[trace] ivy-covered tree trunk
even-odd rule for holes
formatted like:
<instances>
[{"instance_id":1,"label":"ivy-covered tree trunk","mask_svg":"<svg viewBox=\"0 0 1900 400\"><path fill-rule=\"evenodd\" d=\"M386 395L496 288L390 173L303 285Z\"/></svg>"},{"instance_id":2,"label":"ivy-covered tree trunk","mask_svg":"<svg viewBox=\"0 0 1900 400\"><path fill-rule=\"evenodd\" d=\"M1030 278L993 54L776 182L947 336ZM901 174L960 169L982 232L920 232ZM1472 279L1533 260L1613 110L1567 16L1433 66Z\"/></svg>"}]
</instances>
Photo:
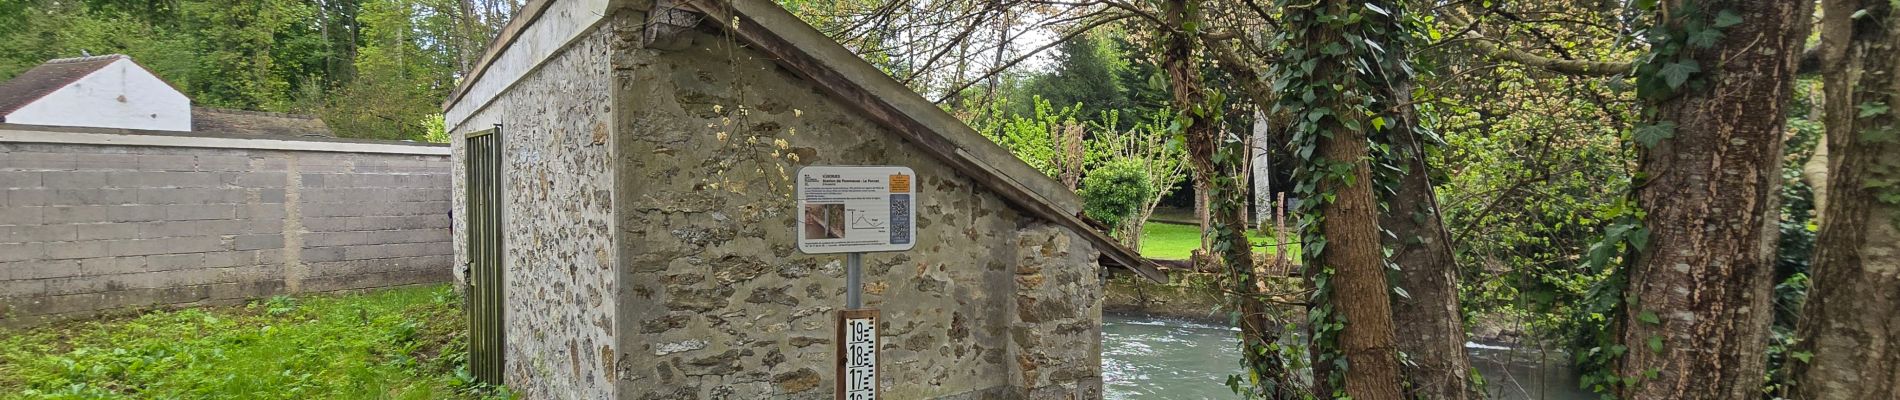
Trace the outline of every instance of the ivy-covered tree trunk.
<instances>
[{"instance_id":1,"label":"ivy-covered tree trunk","mask_svg":"<svg viewBox=\"0 0 1900 400\"><path fill-rule=\"evenodd\" d=\"M1402 395L1392 311L1380 237L1378 205L1374 193L1368 132L1372 124L1371 100L1379 95L1374 77L1361 69L1369 63L1377 63L1391 27L1368 22L1358 14L1380 8L1351 0L1281 0L1286 12L1283 22L1286 52L1278 67L1279 111L1290 114L1296 156L1302 159L1295 172L1296 190L1301 196L1305 273L1314 289L1313 305L1309 312L1316 394L1323 398L1346 396L1362 400L1401 399ZM1336 366L1343 359L1343 371Z\"/></svg>"},{"instance_id":2,"label":"ivy-covered tree trunk","mask_svg":"<svg viewBox=\"0 0 1900 400\"><path fill-rule=\"evenodd\" d=\"M1321 220L1320 230L1326 244L1314 267L1331 268L1332 293L1328 300L1346 322L1338 334L1338 350L1350 365L1343 375L1345 394L1357 399L1399 399L1400 373L1397 363L1392 309L1388 301L1389 286L1386 278L1378 223L1379 213L1372 186L1368 141L1365 131L1338 126L1332 130L1333 137L1319 140L1318 151L1330 162L1346 164L1350 181L1324 180L1319 187L1322 193L1328 193L1332 199L1310 199L1324 203L1318 207Z\"/></svg>"},{"instance_id":3,"label":"ivy-covered tree trunk","mask_svg":"<svg viewBox=\"0 0 1900 400\"><path fill-rule=\"evenodd\" d=\"M1635 198L1644 211L1643 231L1633 236L1634 253L1627 266L1628 282L1619 342L1628 350L1614 372L1626 384L1616 385L1619 397L1629 399L1758 399L1764 381L1776 243L1782 139L1797 64L1809 22L1812 2L1777 0L1676 0L1659 4L1651 61L1637 69L1639 93L1654 106L1648 125L1637 129L1635 139L1644 146Z\"/></svg>"},{"instance_id":4,"label":"ivy-covered tree trunk","mask_svg":"<svg viewBox=\"0 0 1900 400\"><path fill-rule=\"evenodd\" d=\"M1900 121L1892 109L1900 100L1900 34L1900 12L1887 0L1826 0L1821 28L1824 50L1826 147L1830 147L1828 200L1814 252L1809 296L1804 307L1795 359L1807 358L1794 364L1796 383L1793 389L1794 399L1900 399Z\"/></svg>"},{"instance_id":5,"label":"ivy-covered tree trunk","mask_svg":"<svg viewBox=\"0 0 1900 400\"><path fill-rule=\"evenodd\" d=\"M1396 284L1407 296L1392 296L1393 321L1397 332L1405 333L1396 337L1397 348L1412 362L1404 368L1409 397L1445 400L1481 398L1470 383L1471 366L1465 351L1466 338L1459 298L1458 271L1452 252L1450 234L1443 224L1426 160L1427 133L1413 103L1413 82L1407 45L1411 36L1403 22L1406 13L1431 4L1409 4L1401 0L1377 0L1369 2L1391 14L1367 13L1368 22L1383 26L1379 39L1386 51L1372 55L1378 63L1374 110L1381 112L1381 123L1371 124L1388 149L1386 161L1398 169L1382 178L1394 186L1391 192L1381 192L1386 205L1378 224L1393 235L1382 236L1384 246L1392 252L1387 261L1399 266Z\"/></svg>"},{"instance_id":6,"label":"ivy-covered tree trunk","mask_svg":"<svg viewBox=\"0 0 1900 400\"><path fill-rule=\"evenodd\" d=\"M1173 106L1178 112L1177 121L1184 125L1190 163L1198 184L1206 184L1197 195L1204 196L1206 206L1204 238L1211 239L1211 252L1205 259L1221 262L1230 304L1238 315L1236 319L1242 332L1243 363L1257 394L1269 399L1292 398L1294 376L1287 371L1277 351L1270 350L1277 342L1279 325L1272 322L1261 292L1250 245L1246 237L1245 143L1234 140L1225 140L1218 128L1220 106L1208 98L1195 56L1201 14L1199 0L1169 0L1164 3L1165 43L1161 56L1162 68L1169 78Z\"/></svg>"},{"instance_id":7,"label":"ivy-covered tree trunk","mask_svg":"<svg viewBox=\"0 0 1900 400\"><path fill-rule=\"evenodd\" d=\"M1381 227L1394 234L1385 238L1385 245L1393 251L1390 260L1399 266L1397 286L1407 292L1408 296L1392 298L1395 330L1406 333L1397 337L1397 346L1413 363L1406 371L1410 392L1414 398L1449 399L1479 398L1470 382L1470 365L1464 346L1466 341L1458 289L1458 272L1450 245L1450 234L1444 226L1429 175L1417 117L1412 107L1403 106L1386 132L1400 171L1396 189L1387 200L1388 209L1380 219ZM1409 82L1400 81L1391 86L1390 100L1382 104L1408 104L1411 98Z\"/></svg>"}]
</instances>

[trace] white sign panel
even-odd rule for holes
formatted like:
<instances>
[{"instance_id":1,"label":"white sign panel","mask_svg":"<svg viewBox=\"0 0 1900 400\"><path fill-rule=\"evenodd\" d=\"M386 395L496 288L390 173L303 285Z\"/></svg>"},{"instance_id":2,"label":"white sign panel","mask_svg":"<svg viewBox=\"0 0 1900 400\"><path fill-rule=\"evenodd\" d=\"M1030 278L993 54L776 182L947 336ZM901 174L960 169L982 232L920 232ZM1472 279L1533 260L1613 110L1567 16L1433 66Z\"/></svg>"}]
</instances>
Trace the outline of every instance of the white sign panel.
<instances>
[{"instance_id":1,"label":"white sign panel","mask_svg":"<svg viewBox=\"0 0 1900 400\"><path fill-rule=\"evenodd\" d=\"M807 254L863 252L904 251L915 247L915 207L917 200L915 173L909 168L893 166L812 166L799 169L797 181L798 231L798 249Z\"/></svg>"}]
</instances>

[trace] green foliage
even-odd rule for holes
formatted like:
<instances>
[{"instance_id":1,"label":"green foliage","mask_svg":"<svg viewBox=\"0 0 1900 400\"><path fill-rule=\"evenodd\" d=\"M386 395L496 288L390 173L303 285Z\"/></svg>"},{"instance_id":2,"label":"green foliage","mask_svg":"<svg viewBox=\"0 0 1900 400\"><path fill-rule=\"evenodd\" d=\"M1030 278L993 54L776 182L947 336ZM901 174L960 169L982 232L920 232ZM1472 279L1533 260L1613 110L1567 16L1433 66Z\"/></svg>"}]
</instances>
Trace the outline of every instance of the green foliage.
<instances>
[{"instance_id":1,"label":"green foliage","mask_svg":"<svg viewBox=\"0 0 1900 400\"><path fill-rule=\"evenodd\" d=\"M1697 8L1698 2L1682 2L1680 7L1663 14L1671 17L1645 29L1644 37L1650 44L1650 51L1637 60L1634 76L1638 95L1645 100L1656 102L1672 98L1688 90L1700 90L1705 84L1698 79L1705 69L1696 58L1697 53L1713 48L1724 35L1724 30L1742 22L1739 14L1727 9L1719 10L1712 16L1705 10ZM1649 5L1644 9L1652 9L1661 5Z\"/></svg>"},{"instance_id":2,"label":"green foliage","mask_svg":"<svg viewBox=\"0 0 1900 400\"><path fill-rule=\"evenodd\" d=\"M1039 96L1031 96L1033 108L1029 115L1002 114L1001 110L1009 103L1005 101L990 105L992 114L1002 116L983 120L977 130L1041 173L1074 186L1081 186L1087 179L1084 169L1107 171L1138 171L1146 183L1140 187L1144 190L1129 215L1111 220L1092 214L1106 210L1091 211L1090 216L1108 223L1115 235L1130 236L1152 212L1160 198L1172 192L1186 176L1185 150L1176 139L1179 125L1173 124L1173 115L1163 112L1152 113L1147 121L1124 123L1119 111L1105 111L1098 120L1084 123L1078 115L1084 104L1058 108ZM1116 126L1129 126L1125 131Z\"/></svg>"},{"instance_id":3,"label":"green foliage","mask_svg":"<svg viewBox=\"0 0 1900 400\"><path fill-rule=\"evenodd\" d=\"M1105 163L1088 172L1081 182L1081 189L1077 192L1083 198L1085 214L1109 226L1120 226L1140 212L1141 208L1152 200L1154 188L1145 166L1139 160L1123 159Z\"/></svg>"},{"instance_id":4,"label":"green foliage","mask_svg":"<svg viewBox=\"0 0 1900 400\"><path fill-rule=\"evenodd\" d=\"M429 118L440 118L440 106L454 87L458 57L470 56L454 46L458 37L454 10L457 6L455 0L363 0L362 12L358 18L364 24L362 44L354 58L355 74L350 81L333 91L322 104L319 113L329 125L340 133L349 132L351 137L390 139L426 140L431 128L426 124Z\"/></svg>"},{"instance_id":5,"label":"green foliage","mask_svg":"<svg viewBox=\"0 0 1900 400\"><path fill-rule=\"evenodd\" d=\"M505 391L474 384L456 375L465 363L464 320L456 294L447 286L390 290L351 296L276 297L241 307L184 309L96 321L75 322L18 330L0 330L0 399L226 398L235 399L373 398L401 399L482 398L513 398Z\"/></svg>"},{"instance_id":6,"label":"green foliage","mask_svg":"<svg viewBox=\"0 0 1900 400\"><path fill-rule=\"evenodd\" d=\"M1056 65L1052 73L1036 75L1026 80L1020 90L1045 99L1056 105L1076 105L1077 115L1083 119L1095 119L1110 111L1130 109L1131 105L1119 72L1129 68L1117 44L1105 34L1094 34L1074 39L1059 46L1055 58ZM1020 104L1007 111L1019 115L1034 111L1022 109L1031 104Z\"/></svg>"},{"instance_id":7,"label":"green foliage","mask_svg":"<svg viewBox=\"0 0 1900 400\"><path fill-rule=\"evenodd\" d=\"M302 0L186 0L133 2L35 0L13 0L0 5L0 79L8 79L49 59L115 53L127 54L190 97L196 106L317 114L341 137L419 140L427 134L422 117L440 112L439 105L452 89L463 65L479 55L492 29L462 12L460 0L350 0L315 2Z\"/></svg>"},{"instance_id":8,"label":"green foliage","mask_svg":"<svg viewBox=\"0 0 1900 400\"><path fill-rule=\"evenodd\" d=\"M1070 137L1081 141L1083 125L1078 121L1079 105L1057 108L1042 97L1032 97L1033 110L1030 115L1011 115L992 122L991 126L979 127L979 131L992 141L1002 146L1027 164L1048 176L1060 179L1071 165L1069 158L1081 159L1082 154L1071 154L1067 141ZM1082 148L1075 148L1076 153Z\"/></svg>"},{"instance_id":9,"label":"green foliage","mask_svg":"<svg viewBox=\"0 0 1900 400\"><path fill-rule=\"evenodd\" d=\"M1120 121L1120 111L1110 111L1103 114L1101 119L1089 125L1092 129L1086 142L1085 164L1095 166L1118 162L1138 163L1151 185L1145 201L1137 207L1136 212L1122 224L1116 225L1113 233L1123 237L1125 244L1130 236L1136 239L1131 245L1140 246L1139 235L1132 234L1143 226L1164 197L1175 191L1187 177L1186 150L1177 137L1176 129L1170 129L1171 113L1159 111L1150 114L1148 120L1134 123L1126 130L1119 130L1114 127L1127 125Z\"/></svg>"},{"instance_id":10,"label":"green foliage","mask_svg":"<svg viewBox=\"0 0 1900 400\"><path fill-rule=\"evenodd\" d=\"M423 136L422 141L432 143L449 143L450 137L447 131L446 122L443 115L438 113L425 116L420 123L425 129L426 134Z\"/></svg>"}]
</instances>

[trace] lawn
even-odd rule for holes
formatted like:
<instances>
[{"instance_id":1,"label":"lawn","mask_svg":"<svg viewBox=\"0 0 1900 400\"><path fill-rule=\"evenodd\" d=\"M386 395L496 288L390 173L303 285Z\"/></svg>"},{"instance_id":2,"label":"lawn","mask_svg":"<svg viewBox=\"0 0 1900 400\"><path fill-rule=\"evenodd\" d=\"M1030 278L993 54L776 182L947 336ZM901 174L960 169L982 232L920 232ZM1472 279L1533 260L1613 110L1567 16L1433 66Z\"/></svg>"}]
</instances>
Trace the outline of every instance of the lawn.
<instances>
[{"instance_id":1,"label":"lawn","mask_svg":"<svg viewBox=\"0 0 1900 400\"><path fill-rule=\"evenodd\" d=\"M473 383L464 370L463 319L456 294L446 284L343 295L279 297L242 306L196 308L56 324L26 329L0 330L0 399L207 398L218 399L420 399L508 397Z\"/></svg>"},{"instance_id":2,"label":"lawn","mask_svg":"<svg viewBox=\"0 0 1900 400\"><path fill-rule=\"evenodd\" d=\"M1200 247L1200 228L1195 225L1160 222L1149 222L1143 226L1143 235L1140 252L1145 257L1161 259L1184 260L1190 258L1192 251ZM1267 247L1269 237L1250 231L1250 239L1257 252L1270 254L1276 251L1271 247ZM1289 246L1293 252L1290 256L1297 257L1297 245Z\"/></svg>"}]
</instances>

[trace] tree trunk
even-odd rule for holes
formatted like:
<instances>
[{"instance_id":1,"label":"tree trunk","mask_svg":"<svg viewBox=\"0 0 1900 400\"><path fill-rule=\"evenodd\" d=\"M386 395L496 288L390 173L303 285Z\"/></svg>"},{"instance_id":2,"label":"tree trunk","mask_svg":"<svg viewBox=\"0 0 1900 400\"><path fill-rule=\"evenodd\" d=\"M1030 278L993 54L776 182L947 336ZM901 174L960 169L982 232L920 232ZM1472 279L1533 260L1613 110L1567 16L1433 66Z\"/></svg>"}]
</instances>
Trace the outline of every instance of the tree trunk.
<instances>
[{"instance_id":1,"label":"tree trunk","mask_svg":"<svg viewBox=\"0 0 1900 400\"><path fill-rule=\"evenodd\" d=\"M465 75L472 72L475 63L480 61L486 51L484 47L490 35L483 31L483 27L475 13L473 0L457 0L457 14L452 19L456 25L459 38L456 53L459 71Z\"/></svg>"},{"instance_id":2,"label":"tree trunk","mask_svg":"<svg viewBox=\"0 0 1900 400\"><path fill-rule=\"evenodd\" d=\"M1814 208L1813 221L1818 224L1822 222L1823 214L1827 204L1827 188L1829 184L1828 171L1830 158L1825 136L1824 134L1821 142L1815 148L1809 159L1802 167L1803 180L1811 187L1812 203Z\"/></svg>"},{"instance_id":3,"label":"tree trunk","mask_svg":"<svg viewBox=\"0 0 1900 400\"><path fill-rule=\"evenodd\" d=\"M1320 255L1318 268L1333 268L1331 300L1337 312L1343 315L1347 322L1339 335L1339 350L1349 363L1344 380L1345 393L1355 399L1399 399L1400 373L1396 357L1393 313L1388 298L1389 288L1385 273L1378 222L1378 212L1372 186L1367 137L1363 130L1335 127L1333 138L1320 140L1318 149L1328 161L1350 163L1354 181L1343 185L1336 179L1326 179L1320 186L1321 193L1333 193L1337 201L1325 203L1323 199L1307 199L1322 202L1319 209L1323 219L1321 230L1327 244ZM1332 66L1342 73L1345 66Z\"/></svg>"},{"instance_id":4,"label":"tree trunk","mask_svg":"<svg viewBox=\"0 0 1900 400\"><path fill-rule=\"evenodd\" d=\"M1413 362L1405 368L1409 397L1425 399L1458 400L1483 397L1470 382L1471 365L1465 351L1466 338L1459 298L1458 270L1451 246L1451 235L1445 228L1430 179L1421 122L1411 96L1414 89L1406 46L1406 27L1399 23L1404 14L1383 18L1378 14L1367 14L1377 22L1384 25L1388 34L1379 39L1389 50L1379 71L1378 98L1373 107L1383 113L1389 121L1381 133L1391 150L1391 162L1399 168L1395 189L1386 199L1386 210L1379 219L1380 227L1392 232L1393 236L1382 236L1384 246L1392 251L1389 261L1399 266L1396 285L1408 295L1392 297L1393 319L1396 331L1406 333L1397 337L1397 348ZM1388 0L1383 2L1382 8L1398 13L1408 13L1422 4L1407 5Z\"/></svg>"},{"instance_id":5,"label":"tree trunk","mask_svg":"<svg viewBox=\"0 0 1900 400\"><path fill-rule=\"evenodd\" d=\"M1004 7L1001 0L996 0L995 8L1000 11L997 20L997 46L993 54L992 63L989 67L994 70L1002 67L1010 42L1010 27L1011 21L1008 8ZM994 103L998 100L997 96L1000 85L1001 73L989 75L986 83L985 98L987 102Z\"/></svg>"},{"instance_id":6,"label":"tree trunk","mask_svg":"<svg viewBox=\"0 0 1900 400\"><path fill-rule=\"evenodd\" d=\"M1393 317L1396 330L1407 334L1398 337L1397 347L1415 363L1406 370L1411 397L1430 399L1456 399L1481 398L1470 383L1470 365L1464 346L1466 339L1459 299L1457 268L1450 245L1450 234L1444 227L1430 179L1423 146L1417 132L1419 122L1412 107L1402 107L1387 133L1402 168L1397 189L1388 200L1388 211L1380 217L1381 227L1394 233L1395 237L1386 237L1384 245L1394 250L1390 260L1399 266L1398 286L1410 296L1393 298ZM1393 84L1386 104L1408 104L1412 85L1402 80ZM1404 72L1387 70L1388 74Z\"/></svg>"},{"instance_id":7,"label":"tree trunk","mask_svg":"<svg viewBox=\"0 0 1900 400\"><path fill-rule=\"evenodd\" d=\"M1332 313L1331 320L1343 322L1336 333L1326 333L1313 325L1317 342L1332 341L1333 350L1319 344L1313 345L1316 395L1328 398L1340 392L1357 400L1394 400L1402 398L1393 317L1381 246L1378 207L1374 193L1367 128L1371 121L1365 114L1364 97L1378 94L1360 91L1373 86L1370 77L1356 72L1364 50L1313 52L1289 62L1314 64L1309 73L1289 72L1278 78L1290 82L1284 98L1305 98L1294 103L1297 135L1313 141L1317 155L1326 165L1306 165L1306 179L1317 179L1316 192L1303 200L1319 214L1318 229L1321 242L1306 241L1308 276L1316 288L1329 289L1312 312ZM1365 11L1363 2L1346 0L1321 0L1307 8L1288 8L1288 30L1302 30L1289 45L1299 49L1358 49L1359 44L1346 41L1349 28L1355 36L1365 34L1363 23L1342 22L1344 16ZM1344 372L1333 368L1333 356L1342 357L1348 363ZM1329 114L1309 114L1300 108L1332 110ZM1322 288L1317 277L1332 273ZM1336 380L1342 383L1338 388L1330 385Z\"/></svg>"},{"instance_id":8,"label":"tree trunk","mask_svg":"<svg viewBox=\"0 0 1900 400\"><path fill-rule=\"evenodd\" d=\"M1800 341L1796 351L1812 354L1806 363L1794 363L1794 399L1900 399L1900 205L1891 199L1900 194L1900 150L1900 120L1892 112L1864 114L1862 106L1900 105L1900 80L1893 75L1900 70L1900 26L1900 17L1889 1L1827 0L1824 5L1823 29L1826 104L1826 147L1830 147L1828 201L1815 249L1810 291L1798 332ZM1852 13L1865 11L1861 18L1851 18Z\"/></svg>"},{"instance_id":9,"label":"tree trunk","mask_svg":"<svg viewBox=\"0 0 1900 400\"><path fill-rule=\"evenodd\" d=\"M1192 175L1195 193L1195 205L1194 210L1201 233L1200 238L1200 246L1197 250L1196 255L1202 257L1211 257L1212 237L1212 222L1209 204L1209 193L1212 189L1210 171L1212 167L1193 164L1201 161L1191 161ZM1194 157L1205 154L1211 156L1213 143L1205 143L1206 148L1202 149L1198 153L1191 137L1194 128L1190 128L1189 151L1190 158L1196 160ZM1217 132L1210 135L1218 135Z\"/></svg>"},{"instance_id":10,"label":"tree trunk","mask_svg":"<svg viewBox=\"0 0 1900 400\"><path fill-rule=\"evenodd\" d=\"M1190 26L1201 26L1198 0L1169 0L1164 3L1166 46L1161 58L1163 71L1169 76L1173 106L1185 120L1189 161L1194 173L1203 223L1203 248L1212 238L1212 247L1220 252L1205 254L1204 260L1219 260L1231 293L1226 297L1239 315L1244 363L1261 381L1253 382L1260 393L1270 399L1293 398L1294 375L1285 370L1277 351L1262 351L1277 341L1280 324L1273 323L1259 288L1251 247L1246 239L1245 160L1244 143L1222 141L1215 115L1220 106L1208 103L1199 68L1194 58L1197 35Z\"/></svg>"},{"instance_id":11,"label":"tree trunk","mask_svg":"<svg viewBox=\"0 0 1900 400\"><path fill-rule=\"evenodd\" d=\"M1702 74L1671 97L1656 102L1652 123L1674 123L1674 133L1643 153L1639 169L1648 180L1638 184L1635 197L1646 213L1647 246L1637 249L1628 265L1628 296L1635 301L1623 306L1621 344L1628 349L1615 372L1630 385L1617 385L1619 397L1630 399L1758 399L1764 381L1776 239L1783 131L1797 65L1813 2L1776 0L1730 1L1703 0L1686 7L1681 0L1659 5L1659 26L1680 28L1686 24L1707 24L1726 11L1740 17L1741 23L1724 29L1719 40L1706 50L1685 45L1683 51L1701 66Z\"/></svg>"},{"instance_id":12,"label":"tree trunk","mask_svg":"<svg viewBox=\"0 0 1900 400\"><path fill-rule=\"evenodd\" d=\"M1260 232L1268 232L1267 228L1276 216L1271 212L1274 207L1272 186L1271 137L1270 125L1264 110L1256 110L1253 117L1254 123L1251 137L1248 147L1250 155L1250 169L1253 186L1254 228Z\"/></svg>"}]
</instances>

